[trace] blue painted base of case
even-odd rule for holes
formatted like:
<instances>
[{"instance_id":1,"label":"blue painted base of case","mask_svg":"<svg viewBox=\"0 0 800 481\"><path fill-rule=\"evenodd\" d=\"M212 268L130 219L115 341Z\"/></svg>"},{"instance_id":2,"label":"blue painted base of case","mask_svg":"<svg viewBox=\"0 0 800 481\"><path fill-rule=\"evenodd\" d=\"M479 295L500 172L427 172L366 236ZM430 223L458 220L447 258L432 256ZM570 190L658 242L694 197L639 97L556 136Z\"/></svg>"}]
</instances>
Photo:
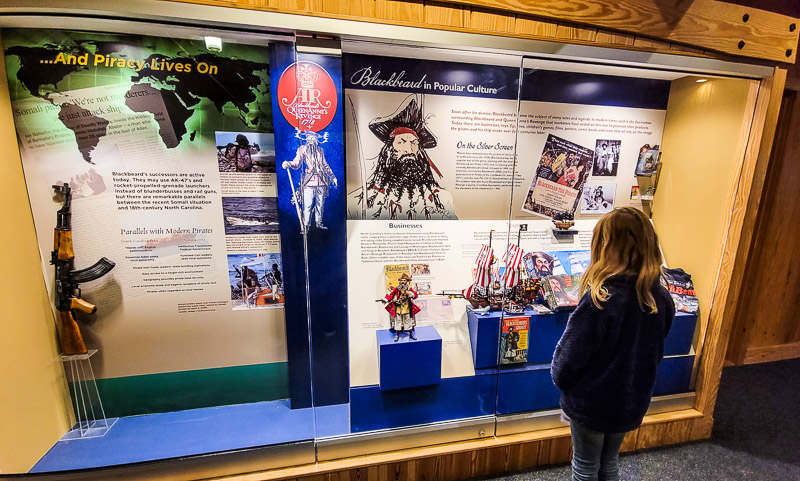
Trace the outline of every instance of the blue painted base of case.
<instances>
[{"instance_id":1,"label":"blue painted base of case","mask_svg":"<svg viewBox=\"0 0 800 481\"><path fill-rule=\"evenodd\" d=\"M677 312L674 319L669 333L665 340L664 351L664 356L681 355L685 355L690 352L694 335L697 319L697 313L691 313Z\"/></svg>"},{"instance_id":2,"label":"blue painted base of case","mask_svg":"<svg viewBox=\"0 0 800 481\"><path fill-rule=\"evenodd\" d=\"M494 414L497 384L497 378L492 375L478 375L463 377L442 379L439 384L406 389L382 390L376 385L350 388L350 404L351 432L358 432L401 427ZM414 375L409 372L405 372L401 375Z\"/></svg>"},{"instance_id":3,"label":"blue painted base of case","mask_svg":"<svg viewBox=\"0 0 800 481\"><path fill-rule=\"evenodd\" d=\"M657 373L654 395L658 396L663 395L681 393L689 391L693 366L695 357L694 353L685 355L665 357L660 364Z\"/></svg>"},{"instance_id":4,"label":"blue painted base of case","mask_svg":"<svg viewBox=\"0 0 800 481\"><path fill-rule=\"evenodd\" d=\"M497 414L511 414L538 410L559 408L560 392L553 383L550 374L550 364L538 364L532 365L528 364L523 367L499 370Z\"/></svg>"},{"instance_id":5,"label":"blue painted base of case","mask_svg":"<svg viewBox=\"0 0 800 481\"><path fill-rule=\"evenodd\" d=\"M389 390L423 386L440 383L441 377L442 339L435 328L431 326L420 326L415 329L416 340L411 339L407 332L401 333L399 341L394 341L395 334L389 330L377 330L379 372L380 376L379 386L381 390Z\"/></svg>"}]
</instances>

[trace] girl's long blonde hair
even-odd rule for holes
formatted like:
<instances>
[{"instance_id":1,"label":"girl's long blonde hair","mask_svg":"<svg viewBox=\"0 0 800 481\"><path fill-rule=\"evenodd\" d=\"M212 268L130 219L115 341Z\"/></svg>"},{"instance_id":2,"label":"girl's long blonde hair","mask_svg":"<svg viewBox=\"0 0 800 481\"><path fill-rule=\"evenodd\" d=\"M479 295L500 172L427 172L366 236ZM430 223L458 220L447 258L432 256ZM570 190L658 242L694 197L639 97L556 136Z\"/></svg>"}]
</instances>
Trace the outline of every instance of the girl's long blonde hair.
<instances>
[{"instance_id":1,"label":"girl's long blonde hair","mask_svg":"<svg viewBox=\"0 0 800 481\"><path fill-rule=\"evenodd\" d=\"M605 285L609 278L619 275L631 275L636 277L636 291L639 305L642 310L657 313L656 303L651 291L661 274L662 258L656 234L649 220L642 211L629 207L616 209L603 216L594 228L591 249L591 261L581 280L580 287L581 292L589 290L593 303L602 310L602 303L608 299L609 293Z\"/></svg>"}]
</instances>

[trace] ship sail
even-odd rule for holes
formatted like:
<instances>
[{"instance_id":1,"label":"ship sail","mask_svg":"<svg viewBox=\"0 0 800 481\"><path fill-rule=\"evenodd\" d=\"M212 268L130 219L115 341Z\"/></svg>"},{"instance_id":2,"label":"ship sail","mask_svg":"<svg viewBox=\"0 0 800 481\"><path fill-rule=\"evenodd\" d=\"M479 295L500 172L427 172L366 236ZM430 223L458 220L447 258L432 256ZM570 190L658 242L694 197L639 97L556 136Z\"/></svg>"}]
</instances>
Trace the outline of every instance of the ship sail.
<instances>
[{"instance_id":1,"label":"ship sail","mask_svg":"<svg viewBox=\"0 0 800 481\"><path fill-rule=\"evenodd\" d=\"M524 252L520 247L512 243L509 243L505 254L503 260L506 266L501 279L501 284L506 288L512 288L519 284L521 280L521 264Z\"/></svg>"}]
</instances>

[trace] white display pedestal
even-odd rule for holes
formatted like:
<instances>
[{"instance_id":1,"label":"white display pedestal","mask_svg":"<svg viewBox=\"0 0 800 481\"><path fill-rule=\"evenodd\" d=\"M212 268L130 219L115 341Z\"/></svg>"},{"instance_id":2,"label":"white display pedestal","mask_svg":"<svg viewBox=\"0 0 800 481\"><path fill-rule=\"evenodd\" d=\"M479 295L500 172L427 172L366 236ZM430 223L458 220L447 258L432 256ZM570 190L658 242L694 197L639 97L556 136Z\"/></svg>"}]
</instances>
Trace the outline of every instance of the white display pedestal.
<instances>
[{"instance_id":1,"label":"white display pedestal","mask_svg":"<svg viewBox=\"0 0 800 481\"><path fill-rule=\"evenodd\" d=\"M106 419L90 358L90 357L99 351L90 349L86 354L68 355L61 355L60 359L64 365L69 381L73 386L72 392L76 415L76 423L70 431L63 436L61 440L101 437L105 435L119 418Z\"/></svg>"}]
</instances>

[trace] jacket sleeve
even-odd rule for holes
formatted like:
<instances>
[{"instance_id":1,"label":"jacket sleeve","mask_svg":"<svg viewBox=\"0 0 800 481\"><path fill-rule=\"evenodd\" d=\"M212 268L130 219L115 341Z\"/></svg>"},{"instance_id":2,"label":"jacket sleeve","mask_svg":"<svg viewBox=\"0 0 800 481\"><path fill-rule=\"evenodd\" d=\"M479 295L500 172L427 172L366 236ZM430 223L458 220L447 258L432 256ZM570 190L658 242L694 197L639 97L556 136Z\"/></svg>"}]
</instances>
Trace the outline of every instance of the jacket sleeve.
<instances>
[{"instance_id":1,"label":"jacket sleeve","mask_svg":"<svg viewBox=\"0 0 800 481\"><path fill-rule=\"evenodd\" d=\"M564 332L556 347L551 367L551 376L556 386L562 391L568 391L581 376L604 337L606 329L606 312L595 307L588 292L582 298L578 306L569 318Z\"/></svg>"}]
</instances>

